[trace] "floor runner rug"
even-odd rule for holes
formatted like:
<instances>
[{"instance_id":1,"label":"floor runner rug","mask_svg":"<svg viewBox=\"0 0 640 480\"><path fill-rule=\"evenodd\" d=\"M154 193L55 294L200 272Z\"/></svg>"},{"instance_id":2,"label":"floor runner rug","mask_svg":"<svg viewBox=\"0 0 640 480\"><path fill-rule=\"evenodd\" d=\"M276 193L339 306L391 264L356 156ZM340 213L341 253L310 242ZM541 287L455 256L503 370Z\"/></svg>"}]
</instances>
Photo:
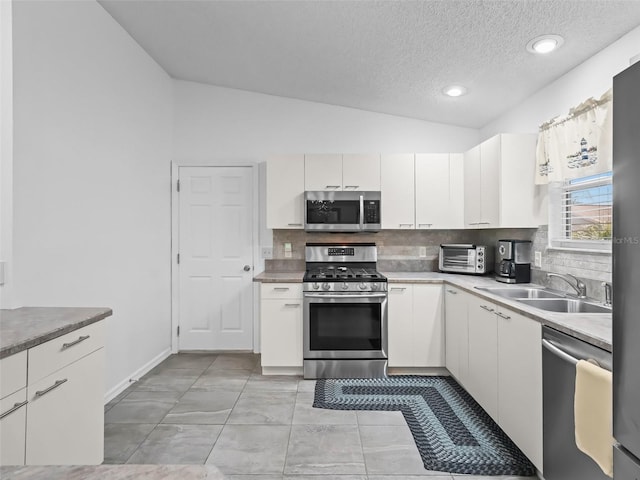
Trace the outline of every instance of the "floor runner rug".
<instances>
[{"instance_id":1,"label":"floor runner rug","mask_svg":"<svg viewBox=\"0 0 640 480\"><path fill-rule=\"evenodd\" d=\"M316 382L313 407L338 410L368 410L401 411L410 429L426 469L459 474L532 476L536 474L535 467L472 397L449 376L394 376L386 378L366 379L321 379Z\"/></svg>"}]
</instances>

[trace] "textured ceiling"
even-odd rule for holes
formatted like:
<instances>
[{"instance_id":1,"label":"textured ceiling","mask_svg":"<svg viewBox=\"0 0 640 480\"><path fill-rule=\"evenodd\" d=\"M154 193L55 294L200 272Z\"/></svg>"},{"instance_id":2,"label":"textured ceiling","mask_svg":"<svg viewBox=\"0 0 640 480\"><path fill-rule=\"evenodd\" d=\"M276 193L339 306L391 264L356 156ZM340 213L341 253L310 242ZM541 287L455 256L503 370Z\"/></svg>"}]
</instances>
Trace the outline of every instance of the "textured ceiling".
<instances>
[{"instance_id":1,"label":"textured ceiling","mask_svg":"<svg viewBox=\"0 0 640 480\"><path fill-rule=\"evenodd\" d=\"M486 0L358 1L268 0L199 1L181 0L98 0L101 4L148 53L174 78L463 126L479 128L607 46L640 24L640 0ZM525 50L528 40L545 33L561 34L566 40L561 49L549 56L534 56ZM443 96L440 90L454 82L467 86L469 94L455 99Z\"/></svg>"}]
</instances>

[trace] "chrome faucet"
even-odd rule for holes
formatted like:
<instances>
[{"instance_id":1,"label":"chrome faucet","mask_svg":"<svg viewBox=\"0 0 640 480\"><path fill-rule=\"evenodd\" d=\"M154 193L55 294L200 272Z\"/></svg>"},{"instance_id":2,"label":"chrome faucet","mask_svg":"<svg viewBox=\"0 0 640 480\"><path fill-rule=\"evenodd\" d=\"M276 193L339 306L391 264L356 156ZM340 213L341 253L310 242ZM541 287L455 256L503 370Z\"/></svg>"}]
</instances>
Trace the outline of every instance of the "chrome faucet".
<instances>
[{"instance_id":1,"label":"chrome faucet","mask_svg":"<svg viewBox=\"0 0 640 480\"><path fill-rule=\"evenodd\" d=\"M604 305L607 306L611 306L612 304L612 285L606 282L602 282L602 286L604 287L605 294L605 298Z\"/></svg>"},{"instance_id":2,"label":"chrome faucet","mask_svg":"<svg viewBox=\"0 0 640 480\"><path fill-rule=\"evenodd\" d=\"M586 291L586 285L580 280L574 276L569 274L547 273L547 278L556 277L563 279L566 282L577 292L577 298L587 298ZM574 285L570 279L575 280L575 285Z\"/></svg>"}]
</instances>

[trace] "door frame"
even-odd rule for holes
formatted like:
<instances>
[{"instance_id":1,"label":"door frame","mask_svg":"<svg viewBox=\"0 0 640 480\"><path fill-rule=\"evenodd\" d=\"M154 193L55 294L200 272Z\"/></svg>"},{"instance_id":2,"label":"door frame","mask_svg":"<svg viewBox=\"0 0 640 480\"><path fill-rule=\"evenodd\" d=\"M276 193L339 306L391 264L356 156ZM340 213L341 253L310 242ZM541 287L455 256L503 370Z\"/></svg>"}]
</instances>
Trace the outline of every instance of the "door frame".
<instances>
[{"instance_id":1,"label":"door frame","mask_svg":"<svg viewBox=\"0 0 640 480\"><path fill-rule=\"evenodd\" d=\"M263 191L259 163L255 161L243 160L235 161L231 160L193 161L182 161L172 160L171 165L171 256L170 260L171 268L171 353L178 353L178 340L177 329L179 325L180 300L179 289L180 283L177 256L179 252L179 230L180 226L179 207L179 194L177 190L177 182L179 178L179 169L189 167L238 167L251 168L253 189L254 193L252 201L252 257L253 277L258 269L262 271L264 267L260 252L260 200L263 196ZM258 353L260 349L259 308L259 297L256 293L255 281L252 289L253 351Z\"/></svg>"}]
</instances>

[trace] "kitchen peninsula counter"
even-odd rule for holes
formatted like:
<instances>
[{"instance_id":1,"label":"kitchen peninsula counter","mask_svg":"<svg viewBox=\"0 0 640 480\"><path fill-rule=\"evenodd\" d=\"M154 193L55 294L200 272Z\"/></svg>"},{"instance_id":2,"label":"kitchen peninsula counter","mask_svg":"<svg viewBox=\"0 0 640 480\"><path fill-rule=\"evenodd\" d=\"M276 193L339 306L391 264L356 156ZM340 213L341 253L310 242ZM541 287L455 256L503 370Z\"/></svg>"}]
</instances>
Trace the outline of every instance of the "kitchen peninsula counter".
<instances>
[{"instance_id":1,"label":"kitchen peninsula counter","mask_svg":"<svg viewBox=\"0 0 640 480\"><path fill-rule=\"evenodd\" d=\"M23 307L10 310L6 309L0 310L0 359L20 352L36 346L101 320L112 315L112 310L108 308L64 307Z\"/></svg>"}]
</instances>

